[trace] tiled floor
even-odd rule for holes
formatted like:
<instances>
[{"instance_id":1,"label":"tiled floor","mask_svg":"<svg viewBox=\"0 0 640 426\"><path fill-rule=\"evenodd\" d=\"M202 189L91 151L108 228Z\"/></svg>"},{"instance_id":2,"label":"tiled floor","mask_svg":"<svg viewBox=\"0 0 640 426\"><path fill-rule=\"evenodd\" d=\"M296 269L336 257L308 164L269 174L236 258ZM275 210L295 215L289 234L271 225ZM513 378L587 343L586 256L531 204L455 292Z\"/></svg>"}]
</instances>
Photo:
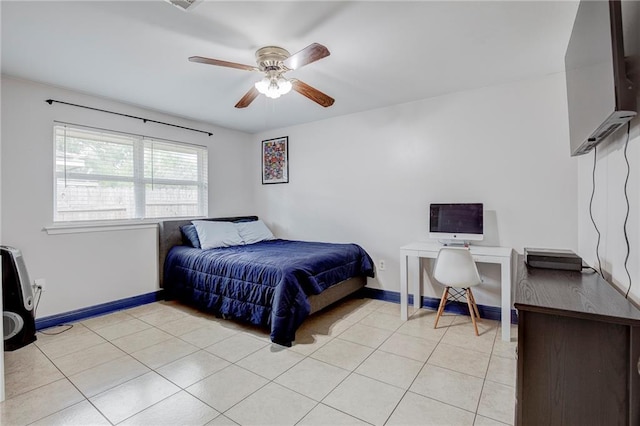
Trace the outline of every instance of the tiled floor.
<instances>
[{"instance_id":1,"label":"tiled floor","mask_svg":"<svg viewBox=\"0 0 640 426\"><path fill-rule=\"evenodd\" d=\"M433 329L434 311L417 310L406 323L399 320L399 305L370 299L352 299L307 320L297 332L297 341L291 349L271 344L267 332L213 317L174 302L159 302L83 321L64 333L54 335L39 333L37 343L5 355L7 400L0 405L1 425L117 425L345 425L349 424L400 425L488 425L513 424L515 384L515 343L501 342L498 322L482 320L480 337L474 335L468 317L449 315L440 320L439 329ZM63 328L44 330L53 334Z\"/></svg>"}]
</instances>

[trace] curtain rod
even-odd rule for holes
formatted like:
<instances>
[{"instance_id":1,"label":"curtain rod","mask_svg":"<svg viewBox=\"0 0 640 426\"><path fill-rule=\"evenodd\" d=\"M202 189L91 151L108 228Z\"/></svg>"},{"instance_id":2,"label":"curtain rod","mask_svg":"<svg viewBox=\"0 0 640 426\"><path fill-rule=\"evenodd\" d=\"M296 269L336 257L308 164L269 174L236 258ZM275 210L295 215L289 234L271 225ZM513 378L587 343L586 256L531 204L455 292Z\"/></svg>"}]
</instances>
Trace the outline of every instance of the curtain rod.
<instances>
[{"instance_id":1,"label":"curtain rod","mask_svg":"<svg viewBox=\"0 0 640 426\"><path fill-rule=\"evenodd\" d=\"M48 99L44 101L51 105L54 103L58 103L73 106L107 113L126 117L141 120L145 123L150 122L183 129L207 134L208 136L212 136L211 132L196 129L173 124L140 117L121 113L96 108L82 105L80 105L52 99Z\"/></svg>"}]
</instances>

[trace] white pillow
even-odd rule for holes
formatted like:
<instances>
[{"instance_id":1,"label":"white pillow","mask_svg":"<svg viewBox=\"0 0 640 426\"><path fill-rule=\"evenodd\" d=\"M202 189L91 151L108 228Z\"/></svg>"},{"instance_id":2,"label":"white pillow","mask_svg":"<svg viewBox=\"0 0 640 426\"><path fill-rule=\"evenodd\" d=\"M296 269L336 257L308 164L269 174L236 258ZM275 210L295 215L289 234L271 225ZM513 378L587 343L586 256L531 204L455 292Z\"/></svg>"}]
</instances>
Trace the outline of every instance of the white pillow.
<instances>
[{"instance_id":1,"label":"white pillow","mask_svg":"<svg viewBox=\"0 0 640 426\"><path fill-rule=\"evenodd\" d=\"M225 247L239 245L243 245L244 243L236 228L232 222L221 222L196 220L192 222L196 229L201 246L202 249L208 249L220 247Z\"/></svg>"},{"instance_id":2,"label":"white pillow","mask_svg":"<svg viewBox=\"0 0 640 426\"><path fill-rule=\"evenodd\" d=\"M271 240L276 239L272 233L266 225L260 219L255 221L245 222L239 222L234 224L236 227L240 236L245 244L251 244L262 241L267 240Z\"/></svg>"}]
</instances>

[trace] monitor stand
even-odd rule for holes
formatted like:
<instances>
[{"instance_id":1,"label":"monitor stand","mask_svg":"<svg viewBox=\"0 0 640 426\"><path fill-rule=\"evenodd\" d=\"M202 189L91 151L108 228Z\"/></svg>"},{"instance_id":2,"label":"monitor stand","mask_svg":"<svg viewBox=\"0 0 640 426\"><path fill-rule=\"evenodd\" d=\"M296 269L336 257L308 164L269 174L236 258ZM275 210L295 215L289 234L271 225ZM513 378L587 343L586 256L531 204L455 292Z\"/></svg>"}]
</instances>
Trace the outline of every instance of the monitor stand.
<instances>
[{"instance_id":1,"label":"monitor stand","mask_svg":"<svg viewBox=\"0 0 640 426\"><path fill-rule=\"evenodd\" d=\"M439 240L439 241L443 246L454 247L469 247L470 243L469 241L459 240Z\"/></svg>"}]
</instances>

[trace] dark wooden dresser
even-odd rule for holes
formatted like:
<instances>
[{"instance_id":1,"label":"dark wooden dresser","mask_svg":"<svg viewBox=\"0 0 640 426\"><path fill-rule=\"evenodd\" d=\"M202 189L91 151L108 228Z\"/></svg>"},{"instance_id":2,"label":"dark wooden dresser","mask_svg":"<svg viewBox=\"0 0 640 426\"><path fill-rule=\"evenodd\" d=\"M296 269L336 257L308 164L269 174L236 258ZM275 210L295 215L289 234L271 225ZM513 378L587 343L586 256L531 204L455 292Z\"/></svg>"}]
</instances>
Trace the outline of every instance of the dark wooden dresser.
<instances>
[{"instance_id":1,"label":"dark wooden dresser","mask_svg":"<svg viewBox=\"0 0 640 426\"><path fill-rule=\"evenodd\" d=\"M518 314L518 325L516 409L515 424L523 426L558 425L640 425L640 311L612 286L593 271L575 272L528 268L520 257L518 264L515 304Z\"/></svg>"}]
</instances>

